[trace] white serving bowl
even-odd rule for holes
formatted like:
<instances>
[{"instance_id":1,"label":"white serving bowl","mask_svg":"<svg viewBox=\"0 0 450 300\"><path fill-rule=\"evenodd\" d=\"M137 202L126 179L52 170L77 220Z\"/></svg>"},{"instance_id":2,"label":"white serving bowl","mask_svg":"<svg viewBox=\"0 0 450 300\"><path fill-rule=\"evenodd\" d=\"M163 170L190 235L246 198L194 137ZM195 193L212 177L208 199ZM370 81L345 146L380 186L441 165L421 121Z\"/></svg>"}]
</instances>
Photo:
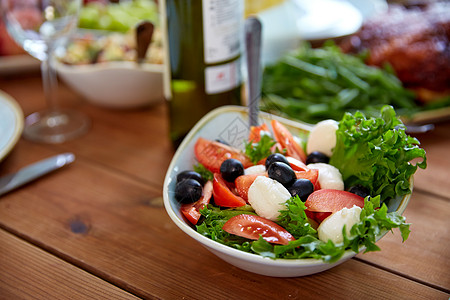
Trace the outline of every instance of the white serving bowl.
<instances>
[{"instance_id":1,"label":"white serving bowl","mask_svg":"<svg viewBox=\"0 0 450 300\"><path fill-rule=\"evenodd\" d=\"M54 59L53 64L58 74L66 84L92 104L98 105L103 107L121 109L128 109L149 106L159 102L163 101L163 65L155 64L137 64L136 62L122 61L83 65L66 65Z\"/></svg>"},{"instance_id":2,"label":"white serving bowl","mask_svg":"<svg viewBox=\"0 0 450 300\"><path fill-rule=\"evenodd\" d=\"M241 147L244 139L248 138L248 111L245 107L231 106L225 106L212 111L201 119L194 127L180 145L173 158L166 174L163 191L165 209L172 220L179 228L192 238L199 242L214 254L231 264L242 269L259 274L278 277L292 277L309 275L327 270L352 258L357 254L349 250L336 263L328 263L315 259L273 259L241 251L216 242L196 232L180 212L180 203L174 198L176 179L176 175L185 170L191 170L196 161L194 154L194 145L197 139L201 137L212 140L219 138L236 147ZM270 126L270 121L275 118L284 125L295 135L305 134L311 129L311 125L299 122L295 122L266 113L259 113L260 124L264 122ZM409 201L411 194L389 201L389 211L396 211L402 214Z\"/></svg>"}]
</instances>

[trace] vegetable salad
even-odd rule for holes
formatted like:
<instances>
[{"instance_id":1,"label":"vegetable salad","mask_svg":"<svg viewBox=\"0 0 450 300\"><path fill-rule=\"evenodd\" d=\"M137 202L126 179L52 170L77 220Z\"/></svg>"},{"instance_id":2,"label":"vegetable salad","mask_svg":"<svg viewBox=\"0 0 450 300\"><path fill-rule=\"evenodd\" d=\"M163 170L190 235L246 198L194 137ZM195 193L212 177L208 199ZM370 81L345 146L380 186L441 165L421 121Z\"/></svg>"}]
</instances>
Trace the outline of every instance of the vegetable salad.
<instances>
[{"instance_id":1,"label":"vegetable salad","mask_svg":"<svg viewBox=\"0 0 450 300\"><path fill-rule=\"evenodd\" d=\"M293 136L282 124L274 120L268 125L252 127L244 150L236 149L220 141L211 141L201 138L197 140L194 151L198 164L178 174L174 197L181 203L181 212L199 233L218 242L243 251L261 255L265 257L290 259L309 258L320 259L326 262L336 262L348 249L358 253L362 246L366 252L380 250L374 242L387 231L399 227L403 240L407 240L410 230L405 218L396 212L388 212L388 200L411 193L410 178L418 168L426 168L426 152L419 147L419 141L405 134L405 128L391 106L385 106L378 117L365 117L360 111L353 114L347 113L340 122L326 121L317 123L305 141ZM422 161L413 163L417 158Z\"/></svg>"}]
</instances>

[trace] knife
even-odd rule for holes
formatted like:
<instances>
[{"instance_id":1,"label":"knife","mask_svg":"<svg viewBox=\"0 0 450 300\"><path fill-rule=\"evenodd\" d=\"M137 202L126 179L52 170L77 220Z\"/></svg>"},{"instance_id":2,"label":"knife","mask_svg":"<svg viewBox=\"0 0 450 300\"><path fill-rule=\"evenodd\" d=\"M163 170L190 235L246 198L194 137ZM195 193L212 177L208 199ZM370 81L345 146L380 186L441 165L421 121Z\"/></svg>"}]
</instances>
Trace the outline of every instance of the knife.
<instances>
[{"instance_id":1,"label":"knife","mask_svg":"<svg viewBox=\"0 0 450 300\"><path fill-rule=\"evenodd\" d=\"M0 196L36 179L51 172L71 163L76 159L73 153L63 153L37 162L25 167L14 173L6 175L0 178Z\"/></svg>"}]
</instances>

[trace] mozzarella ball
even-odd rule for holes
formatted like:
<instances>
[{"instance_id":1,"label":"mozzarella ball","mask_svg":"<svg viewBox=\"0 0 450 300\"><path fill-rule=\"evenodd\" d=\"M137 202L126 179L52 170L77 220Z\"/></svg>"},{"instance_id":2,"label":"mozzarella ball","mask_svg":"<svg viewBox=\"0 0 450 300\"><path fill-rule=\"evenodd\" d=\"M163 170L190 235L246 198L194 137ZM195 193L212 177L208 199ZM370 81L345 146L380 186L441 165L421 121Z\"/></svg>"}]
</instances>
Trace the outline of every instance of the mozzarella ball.
<instances>
[{"instance_id":1,"label":"mozzarella ball","mask_svg":"<svg viewBox=\"0 0 450 300\"><path fill-rule=\"evenodd\" d=\"M336 132L338 128L338 123L334 120L323 120L325 121L318 122L312 129L308 137L307 148L307 153L309 154L315 151L318 151L330 157L331 157L332 153L332 149L336 146Z\"/></svg>"},{"instance_id":2,"label":"mozzarella ball","mask_svg":"<svg viewBox=\"0 0 450 300\"><path fill-rule=\"evenodd\" d=\"M351 208L344 208L341 210L332 214L324 220L322 222L317 229L318 233L319 240L326 242L329 240L333 241L333 243L338 244L343 242L343 235L342 233L344 225L346 226L346 233L348 237L350 235L350 231L353 225L360 222L360 218L361 208L355 205Z\"/></svg>"},{"instance_id":3,"label":"mozzarella ball","mask_svg":"<svg viewBox=\"0 0 450 300\"><path fill-rule=\"evenodd\" d=\"M257 174L264 174L266 171L266 169L264 165L256 165L249 167L244 170L244 174L246 175Z\"/></svg>"},{"instance_id":4,"label":"mozzarella ball","mask_svg":"<svg viewBox=\"0 0 450 300\"><path fill-rule=\"evenodd\" d=\"M278 216L280 215L280 210L286 209L284 203L292 197L289 192L282 184L277 181L267 177L263 176L258 176L255 180L250 187L248 191L248 201L258 215L269 220L276 221Z\"/></svg>"},{"instance_id":5,"label":"mozzarella ball","mask_svg":"<svg viewBox=\"0 0 450 300\"><path fill-rule=\"evenodd\" d=\"M335 167L329 164L323 163L316 163L312 164L308 164L307 167L311 169L319 169L319 175L318 180L320 184L321 189L327 189L344 190L344 184L342 176L339 170Z\"/></svg>"}]
</instances>

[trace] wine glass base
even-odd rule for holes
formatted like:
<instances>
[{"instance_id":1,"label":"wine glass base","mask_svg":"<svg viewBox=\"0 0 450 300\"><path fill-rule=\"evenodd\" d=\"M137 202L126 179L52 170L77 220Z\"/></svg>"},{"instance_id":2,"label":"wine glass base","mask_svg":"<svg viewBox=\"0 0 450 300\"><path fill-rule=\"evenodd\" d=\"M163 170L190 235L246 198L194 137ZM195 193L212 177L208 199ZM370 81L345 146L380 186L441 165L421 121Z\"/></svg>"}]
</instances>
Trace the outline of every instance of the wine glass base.
<instances>
[{"instance_id":1,"label":"wine glass base","mask_svg":"<svg viewBox=\"0 0 450 300\"><path fill-rule=\"evenodd\" d=\"M59 110L57 111L47 111L34 113L26 117L25 126L23 133L23 137L32 141L44 143L54 143L52 144L61 143L76 138L86 133L90 127L90 120L83 114L77 111L65 110Z\"/></svg>"}]
</instances>

